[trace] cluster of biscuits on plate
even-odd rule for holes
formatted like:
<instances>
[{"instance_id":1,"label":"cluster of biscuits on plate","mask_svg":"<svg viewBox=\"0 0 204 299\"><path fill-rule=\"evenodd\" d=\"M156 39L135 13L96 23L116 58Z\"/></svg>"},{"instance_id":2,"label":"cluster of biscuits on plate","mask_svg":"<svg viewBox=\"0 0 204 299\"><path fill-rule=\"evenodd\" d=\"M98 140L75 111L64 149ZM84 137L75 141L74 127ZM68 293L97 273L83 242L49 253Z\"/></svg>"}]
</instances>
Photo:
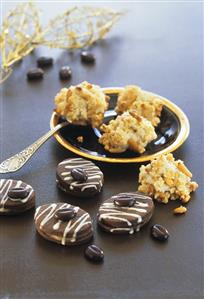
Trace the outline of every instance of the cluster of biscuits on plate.
<instances>
[{"instance_id":1,"label":"cluster of biscuits on plate","mask_svg":"<svg viewBox=\"0 0 204 299\"><path fill-rule=\"evenodd\" d=\"M113 153L121 153L129 149L131 149L139 153L144 153L146 145L157 137L155 127L160 123L160 119L162 108L162 101L154 95L143 91L140 87L132 85L124 88L119 93L115 110L119 115L107 124L103 124L104 114L108 107L109 98L99 86L91 84L85 81L78 85L67 88L63 88L55 97L56 111L59 115L64 116L71 123L85 125L89 124L93 127L100 127L103 132L102 136L99 138L99 142L104 145L105 149ZM168 154L159 156L148 165L140 167L139 182L139 191L143 192L152 196L157 200L166 203L171 199L179 198L185 203L189 201L191 191L195 191L198 186L197 183L191 181L192 174L180 159L176 162L172 154Z\"/></svg>"},{"instance_id":2,"label":"cluster of biscuits on plate","mask_svg":"<svg viewBox=\"0 0 204 299\"><path fill-rule=\"evenodd\" d=\"M160 121L162 106L162 101L154 96L149 96L137 86L127 86L119 93L116 109L118 116L108 124L102 124L105 111L108 107L109 98L100 87L86 82L63 89L55 96L56 112L62 116L66 117L70 123L84 125L90 124L93 128L101 126L103 133L99 140L106 150L115 153L123 152L128 149L143 153L147 144L156 138L155 128ZM154 210L153 199L166 204L170 200L180 199L185 205L190 199L190 193L198 187L197 183L191 181L192 174L181 160L175 160L172 154L167 154L159 156L146 165L141 165L139 173L139 184L138 191L116 194L102 203L98 211L97 218L98 225L105 231L114 234L126 233L131 234L137 231L150 220ZM93 237L93 225L89 213L76 206L61 202L47 204L37 207L34 218L37 231L46 239L65 245L75 245L87 242ZM57 185L62 191L77 197L91 197L101 192L104 182L103 172L93 162L80 158L71 158L63 161L58 164L56 173ZM0 179L0 214L17 214L25 211L35 206L35 192L31 186L21 181ZM185 207L176 208L178 213L184 212Z\"/></svg>"},{"instance_id":3,"label":"cluster of biscuits on plate","mask_svg":"<svg viewBox=\"0 0 204 299\"><path fill-rule=\"evenodd\" d=\"M103 133L99 140L106 150L112 153L121 153L129 149L139 153L143 153L148 143L157 138L157 135L154 128L159 124L162 107L162 103L160 99L152 95L148 94L140 88L136 86L127 86L119 94L117 104L115 109L118 115L115 119L110 121L109 124L103 124L104 113L108 108L109 100L109 96L105 94L99 86L91 84L85 81L78 85L67 88L63 88L55 97L56 111L59 115L64 116L70 122L74 124L85 125L89 124L93 127L99 127Z\"/></svg>"}]
</instances>

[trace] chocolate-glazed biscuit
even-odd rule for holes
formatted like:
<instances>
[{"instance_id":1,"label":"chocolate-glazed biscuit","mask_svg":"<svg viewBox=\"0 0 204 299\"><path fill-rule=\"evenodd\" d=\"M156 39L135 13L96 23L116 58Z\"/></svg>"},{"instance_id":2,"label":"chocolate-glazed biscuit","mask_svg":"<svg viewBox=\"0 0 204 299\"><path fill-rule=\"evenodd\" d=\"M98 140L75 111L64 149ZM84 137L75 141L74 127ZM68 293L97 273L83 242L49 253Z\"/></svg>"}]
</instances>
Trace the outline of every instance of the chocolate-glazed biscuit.
<instances>
[{"instance_id":1,"label":"chocolate-glazed biscuit","mask_svg":"<svg viewBox=\"0 0 204 299\"><path fill-rule=\"evenodd\" d=\"M50 241L58 243L62 245L70 246L73 245L79 245L88 242L93 236L93 231L92 222L89 214L85 211L78 207L65 203L52 203L37 207L34 218L36 229L41 236Z\"/></svg>"},{"instance_id":2,"label":"chocolate-glazed biscuit","mask_svg":"<svg viewBox=\"0 0 204 299\"><path fill-rule=\"evenodd\" d=\"M133 192L129 193L121 193L114 196L107 200L100 206L99 211L97 215L97 220L99 225L102 229L106 231L114 234L118 234L125 233L132 234L139 231L141 227L145 225L150 219L153 213L154 207L152 198L142 193L138 192Z\"/></svg>"},{"instance_id":3,"label":"chocolate-glazed biscuit","mask_svg":"<svg viewBox=\"0 0 204 299\"><path fill-rule=\"evenodd\" d=\"M67 159L58 164L57 168L57 172L56 174L58 187L64 191L78 197L87 197L92 196L100 192L102 188L103 184L104 178L102 171L92 162L81 158L70 158L72 159Z\"/></svg>"},{"instance_id":4,"label":"chocolate-glazed biscuit","mask_svg":"<svg viewBox=\"0 0 204 299\"><path fill-rule=\"evenodd\" d=\"M0 182L0 215L4 215L17 214L21 213L34 207L35 205L35 193L33 188L29 185L19 180L5 179L1 179Z\"/></svg>"}]
</instances>

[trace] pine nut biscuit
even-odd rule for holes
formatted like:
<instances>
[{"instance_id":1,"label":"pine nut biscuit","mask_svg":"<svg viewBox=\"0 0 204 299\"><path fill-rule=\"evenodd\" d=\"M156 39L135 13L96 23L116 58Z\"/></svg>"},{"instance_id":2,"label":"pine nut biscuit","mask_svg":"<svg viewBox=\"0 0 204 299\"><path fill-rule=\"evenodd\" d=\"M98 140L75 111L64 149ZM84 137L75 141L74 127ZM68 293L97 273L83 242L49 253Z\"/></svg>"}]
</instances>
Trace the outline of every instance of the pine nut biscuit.
<instances>
[{"instance_id":1,"label":"pine nut biscuit","mask_svg":"<svg viewBox=\"0 0 204 299\"><path fill-rule=\"evenodd\" d=\"M147 119L151 122L153 126L157 126L160 122L160 117L162 109L162 103L160 99L152 95L150 95L144 92L140 87L133 85L129 85L124 88L119 94L116 108L116 112L121 113L125 112L123 111L135 110L138 115L142 116Z\"/></svg>"},{"instance_id":2,"label":"pine nut biscuit","mask_svg":"<svg viewBox=\"0 0 204 299\"><path fill-rule=\"evenodd\" d=\"M112 153L120 153L125 152L128 148L139 153L143 153L147 144L157 137L154 128L151 123L146 119L136 114L134 110L129 112L125 112L121 115L117 116L116 120L111 120L108 125L103 124L100 129L104 132L100 138L99 143L103 144L106 150Z\"/></svg>"},{"instance_id":3,"label":"pine nut biscuit","mask_svg":"<svg viewBox=\"0 0 204 299\"><path fill-rule=\"evenodd\" d=\"M153 160L146 166L142 165L140 168L139 179L139 186L138 190L152 196L159 202L168 203L169 199L170 200L180 199L184 204L190 200L190 193L196 190L199 185L195 182L191 181L192 174L187 168L181 160L176 160L171 153L166 155L162 155Z\"/></svg>"},{"instance_id":4,"label":"pine nut biscuit","mask_svg":"<svg viewBox=\"0 0 204 299\"><path fill-rule=\"evenodd\" d=\"M68 88L64 88L57 94L55 98L56 110L57 113L65 117L74 124L79 125L85 125L90 124L94 127L98 127L102 123L105 111L107 110L108 106L109 97L105 94L99 86L91 84L85 81L80 84L76 86L71 86Z\"/></svg>"}]
</instances>

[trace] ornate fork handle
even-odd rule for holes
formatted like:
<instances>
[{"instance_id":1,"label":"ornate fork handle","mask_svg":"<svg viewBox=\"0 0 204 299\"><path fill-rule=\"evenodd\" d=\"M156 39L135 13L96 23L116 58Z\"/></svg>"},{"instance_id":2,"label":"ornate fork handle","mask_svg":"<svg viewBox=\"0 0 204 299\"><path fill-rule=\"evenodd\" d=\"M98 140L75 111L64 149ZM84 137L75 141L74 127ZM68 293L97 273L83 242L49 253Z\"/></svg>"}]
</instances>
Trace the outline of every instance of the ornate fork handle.
<instances>
[{"instance_id":1,"label":"ornate fork handle","mask_svg":"<svg viewBox=\"0 0 204 299\"><path fill-rule=\"evenodd\" d=\"M59 124L53 129L48 132L32 144L20 152L13 156L7 159L0 164L0 173L5 173L14 172L20 169L34 154L48 139L60 129L65 126L68 125L68 122L64 122L60 124Z\"/></svg>"}]
</instances>

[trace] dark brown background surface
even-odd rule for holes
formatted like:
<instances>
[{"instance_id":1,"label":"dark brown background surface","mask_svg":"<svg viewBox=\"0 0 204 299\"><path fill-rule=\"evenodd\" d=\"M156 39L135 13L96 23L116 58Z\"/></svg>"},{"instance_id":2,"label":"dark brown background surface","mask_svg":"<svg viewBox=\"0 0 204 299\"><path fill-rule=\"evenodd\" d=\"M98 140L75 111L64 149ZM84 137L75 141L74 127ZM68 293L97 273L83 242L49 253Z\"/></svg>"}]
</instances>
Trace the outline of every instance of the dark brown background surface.
<instances>
[{"instance_id":1,"label":"dark brown background surface","mask_svg":"<svg viewBox=\"0 0 204 299\"><path fill-rule=\"evenodd\" d=\"M0 298L29 299L40 298L105 299L203 299L203 218L204 211L202 187L203 179L203 120L202 103L203 98L202 59L202 3L137 3L117 4L111 3L110 7L130 10L113 29L106 40L100 42L92 49L96 56L96 66L90 67L81 64L79 53L70 54L66 51L50 50L46 48L39 48L17 65L12 75L1 87L1 160L19 151L31 143L49 129L49 121L53 106L53 98L60 88L67 85L58 81L58 71L60 66L68 64L73 68L73 77L69 84L76 84L84 80L104 86L122 86L135 83L146 89L165 96L180 106L188 116L191 124L191 132L187 141L175 154L176 158L182 158L194 174L194 178L200 185L188 206L188 211L185 216L175 217L171 211L179 203L172 203L168 205L157 205L155 213L150 224L139 233L133 236L113 236L98 230L95 222L95 243L102 247L105 253L105 262L101 265L90 264L83 256L83 247L67 248L50 243L36 234L33 219L33 211L18 217L0 217ZM137 186L138 171L139 165L111 165L97 163L105 173L105 186L101 195L92 199L74 199L57 190L55 182L55 170L58 162L73 155L64 149L52 138L25 167L16 174L0 176L0 178L12 178L24 180L35 188L37 196L36 205L57 201L66 201L86 209L94 219L100 203L110 196L118 192L135 190ZM26 72L30 67L35 66L36 58L42 54L52 55L55 59L55 66L46 71L43 81L36 83L27 83ZM164 244L155 243L149 236L149 229L152 223L164 224L170 231L169 243ZM46 20L66 7L65 3L45 3L40 5ZM3 4L3 14L13 5Z\"/></svg>"}]
</instances>

